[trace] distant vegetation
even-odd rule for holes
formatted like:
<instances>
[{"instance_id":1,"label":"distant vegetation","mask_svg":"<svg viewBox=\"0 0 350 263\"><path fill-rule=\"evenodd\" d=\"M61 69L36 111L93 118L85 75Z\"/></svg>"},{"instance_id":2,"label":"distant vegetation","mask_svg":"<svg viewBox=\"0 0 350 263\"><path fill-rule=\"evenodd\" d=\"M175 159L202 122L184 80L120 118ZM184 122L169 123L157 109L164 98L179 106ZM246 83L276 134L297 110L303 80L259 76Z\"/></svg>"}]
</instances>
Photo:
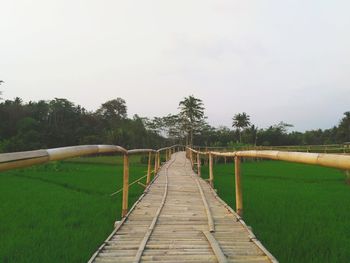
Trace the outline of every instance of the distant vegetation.
<instances>
[{"instance_id":1,"label":"distant vegetation","mask_svg":"<svg viewBox=\"0 0 350 263\"><path fill-rule=\"evenodd\" d=\"M65 99L56 98L50 101L24 102L19 98L12 100L5 100L0 103L0 152L7 152L85 144L114 144L123 146L127 148L156 148L176 143L195 145L218 146L232 146L240 144L274 146L279 145L287 145L328 144L350 142L350 112L345 112L338 125L326 130L319 129L303 132L289 132L287 128L292 125L282 122L271 126L265 129L260 129L251 123L248 113L239 113L233 114L233 129L222 126L216 129L208 124L204 112L204 105L201 100L189 95L179 102L179 113L149 119L135 114L131 119L127 114L127 106L125 100L118 98L105 102L95 111L88 111L81 106Z\"/></svg>"}]
</instances>

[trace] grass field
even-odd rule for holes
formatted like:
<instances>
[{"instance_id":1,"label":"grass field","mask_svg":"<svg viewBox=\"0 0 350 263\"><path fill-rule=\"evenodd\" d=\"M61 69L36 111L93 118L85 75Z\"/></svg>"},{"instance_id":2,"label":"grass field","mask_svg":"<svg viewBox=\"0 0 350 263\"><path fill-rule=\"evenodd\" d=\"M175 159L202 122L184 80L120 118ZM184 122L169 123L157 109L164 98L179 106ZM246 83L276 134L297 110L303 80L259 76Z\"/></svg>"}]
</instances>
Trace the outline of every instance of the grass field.
<instances>
[{"instance_id":1,"label":"grass field","mask_svg":"<svg viewBox=\"0 0 350 263\"><path fill-rule=\"evenodd\" d=\"M0 262L86 262L95 250L106 238L111 233L115 219L121 215L121 193L114 197L110 197L111 193L122 187L122 157L92 157L90 158L78 158L63 162L57 162L25 169L21 169L0 173ZM130 163L130 182L146 174L147 166L139 163L139 157L132 157ZM142 192L143 188L137 184L130 188L129 204L134 203Z\"/></svg>"},{"instance_id":2,"label":"grass field","mask_svg":"<svg viewBox=\"0 0 350 263\"><path fill-rule=\"evenodd\" d=\"M79 158L66 161L0 173L0 262L85 262L112 231L115 219L121 215L121 193L114 198L109 195L122 187L122 161L120 157L103 157ZM313 166L273 161L242 163L244 210L244 219L267 248L282 262L349 262L350 254L350 186L344 183L344 174L337 170ZM234 208L234 190L233 163L214 165L215 185L220 196ZM130 164L130 182L144 175L147 167L139 162L139 157L132 157ZM144 190L138 184L130 188L130 206ZM204 177L209 173L207 167L203 166L202 173Z\"/></svg>"},{"instance_id":3,"label":"grass field","mask_svg":"<svg viewBox=\"0 0 350 263\"><path fill-rule=\"evenodd\" d=\"M281 262L350 262L350 186L345 184L344 173L335 169L299 164L276 161L264 161L260 162L247 162L242 164L244 215L245 222L252 227L255 234L276 258ZM232 162L228 164L218 164L214 166L215 185L221 198L234 208L235 201L234 192L234 166ZM202 176L208 179L208 166L203 166L202 171Z\"/></svg>"}]
</instances>

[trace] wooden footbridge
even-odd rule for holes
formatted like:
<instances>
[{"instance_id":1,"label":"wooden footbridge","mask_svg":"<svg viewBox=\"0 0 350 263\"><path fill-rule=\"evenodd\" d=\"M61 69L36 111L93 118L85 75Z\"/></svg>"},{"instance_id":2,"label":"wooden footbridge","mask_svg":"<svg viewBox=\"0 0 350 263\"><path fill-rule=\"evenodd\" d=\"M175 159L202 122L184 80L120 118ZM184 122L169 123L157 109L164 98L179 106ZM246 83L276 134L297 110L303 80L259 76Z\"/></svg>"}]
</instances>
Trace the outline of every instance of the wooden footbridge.
<instances>
[{"instance_id":1,"label":"wooden footbridge","mask_svg":"<svg viewBox=\"0 0 350 263\"><path fill-rule=\"evenodd\" d=\"M207 182L200 178L193 172L190 161L186 159L184 151L172 155L171 159L162 167L156 177L130 211L117 225L114 231L91 259L90 262L190 262L277 262L273 257L259 242L237 214L224 203L216 194Z\"/></svg>"},{"instance_id":2,"label":"wooden footbridge","mask_svg":"<svg viewBox=\"0 0 350 263\"><path fill-rule=\"evenodd\" d=\"M278 262L275 258L268 252L242 220L243 209L242 190L240 176L240 162L242 158L263 158L327 166L346 170L350 170L350 156L334 154L308 153L273 151L201 152L187 147L185 153L184 147L174 146L157 150L145 149L128 151L119 146L93 145L60 148L16 153L0 154L0 171L74 157L93 154L117 152L124 154L123 194L122 207L122 220L116 223L112 233L91 258L89 262L223 262ZM235 158L235 180L236 212L220 199L213 188L214 177L213 170L213 158L218 156ZM147 186L144 192L130 210L128 210L129 168L128 155L138 153L147 153L149 157L148 162ZM209 167L209 181L203 180L200 175L201 167L201 155L208 159ZM151 181L151 160L154 155L154 177ZM166 162L161 166L161 152L165 152ZM197 174L192 170L197 164Z\"/></svg>"}]
</instances>

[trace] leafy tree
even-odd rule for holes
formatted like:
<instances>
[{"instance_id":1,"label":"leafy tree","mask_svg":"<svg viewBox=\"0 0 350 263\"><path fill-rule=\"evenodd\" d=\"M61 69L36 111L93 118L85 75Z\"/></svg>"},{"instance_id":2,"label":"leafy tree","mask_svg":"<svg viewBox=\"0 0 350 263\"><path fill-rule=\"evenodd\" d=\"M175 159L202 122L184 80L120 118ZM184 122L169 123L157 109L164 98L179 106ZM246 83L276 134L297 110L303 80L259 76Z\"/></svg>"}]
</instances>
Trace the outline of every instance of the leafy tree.
<instances>
[{"instance_id":1,"label":"leafy tree","mask_svg":"<svg viewBox=\"0 0 350 263\"><path fill-rule=\"evenodd\" d=\"M185 97L181 102L180 100L179 106L180 112L179 117L182 124L182 128L186 131L187 135L186 136L186 144L193 145L193 135L202 125L205 118L204 113L204 105L201 99L195 98L192 94L192 96Z\"/></svg>"},{"instance_id":2,"label":"leafy tree","mask_svg":"<svg viewBox=\"0 0 350 263\"><path fill-rule=\"evenodd\" d=\"M337 141L340 143L346 142L350 142L350 111L344 113L344 116L340 122L338 127L337 134Z\"/></svg>"},{"instance_id":3,"label":"leafy tree","mask_svg":"<svg viewBox=\"0 0 350 263\"><path fill-rule=\"evenodd\" d=\"M261 129L258 133L257 135L258 141L257 139L258 144L266 146L288 145L289 145L293 144L290 142L290 137L288 133L288 128L294 126L292 125L284 122L280 122L280 123L271 126L265 130Z\"/></svg>"},{"instance_id":4,"label":"leafy tree","mask_svg":"<svg viewBox=\"0 0 350 263\"><path fill-rule=\"evenodd\" d=\"M239 141L241 144L242 140L242 135L241 133L242 129L246 128L250 126L250 116L244 112L242 113L235 114L232 120L233 120L232 127L236 127L237 130L239 134Z\"/></svg>"},{"instance_id":5,"label":"leafy tree","mask_svg":"<svg viewBox=\"0 0 350 263\"><path fill-rule=\"evenodd\" d=\"M97 113L107 120L112 121L117 121L128 118L127 117L127 108L125 100L121 98L117 98L106 102L102 104L100 108L97 111Z\"/></svg>"},{"instance_id":6,"label":"leafy tree","mask_svg":"<svg viewBox=\"0 0 350 263\"><path fill-rule=\"evenodd\" d=\"M256 146L257 145L258 127L254 126L256 125L251 125L251 126L244 129L242 133L242 137L246 143L249 143Z\"/></svg>"}]
</instances>

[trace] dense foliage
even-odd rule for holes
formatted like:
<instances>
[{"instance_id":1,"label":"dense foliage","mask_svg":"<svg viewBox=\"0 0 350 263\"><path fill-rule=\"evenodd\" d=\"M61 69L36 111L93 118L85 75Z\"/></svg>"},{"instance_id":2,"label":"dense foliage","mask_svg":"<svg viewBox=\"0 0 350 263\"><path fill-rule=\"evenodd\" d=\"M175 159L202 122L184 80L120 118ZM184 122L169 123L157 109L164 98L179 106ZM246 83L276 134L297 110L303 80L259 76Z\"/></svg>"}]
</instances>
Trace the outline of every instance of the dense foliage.
<instances>
[{"instance_id":1,"label":"dense foliage","mask_svg":"<svg viewBox=\"0 0 350 263\"><path fill-rule=\"evenodd\" d=\"M135 115L131 118L127 118L127 108L126 103L122 98L113 99L102 104L100 108L93 112L88 111L82 107L66 99L56 98L50 101L41 100L37 102L31 101L25 104L19 97L12 100L5 100L0 103L0 152L7 152L85 144L114 144L123 146L127 148L144 147L156 148L176 143L213 146L232 146L239 143L254 145L300 145L341 143L350 141L350 112L346 112L338 125L326 130L319 129L303 132L287 132L291 125L282 122L264 129L259 129L249 121L249 115L242 113L235 114L233 118L233 125L236 129L232 130L223 126L216 128L212 127L205 120L203 101L190 95L179 102L179 114L170 114L163 117L156 117L152 119L145 118Z\"/></svg>"},{"instance_id":2,"label":"dense foliage","mask_svg":"<svg viewBox=\"0 0 350 263\"><path fill-rule=\"evenodd\" d=\"M65 146L83 144L117 144L128 148L139 147L159 147L167 143L166 139L151 131L145 128L144 120L136 115L131 119L127 118L125 101L119 98L105 103L95 112L88 112L84 108L65 99L56 99L49 101L43 101L24 103L19 97L12 100L6 100L0 104L0 150L5 152Z\"/></svg>"}]
</instances>

